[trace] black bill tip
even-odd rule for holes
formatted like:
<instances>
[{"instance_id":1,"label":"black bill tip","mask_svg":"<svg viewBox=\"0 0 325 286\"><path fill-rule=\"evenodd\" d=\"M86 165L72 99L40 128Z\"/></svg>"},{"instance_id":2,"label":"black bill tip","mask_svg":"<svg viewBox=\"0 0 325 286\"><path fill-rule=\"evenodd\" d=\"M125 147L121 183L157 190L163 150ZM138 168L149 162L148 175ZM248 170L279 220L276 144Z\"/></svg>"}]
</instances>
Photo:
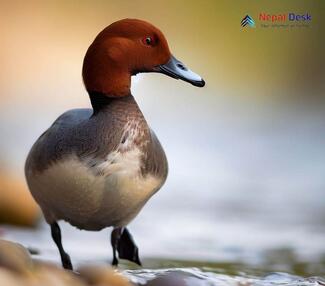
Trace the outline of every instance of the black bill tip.
<instances>
[{"instance_id":1,"label":"black bill tip","mask_svg":"<svg viewBox=\"0 0 325 286\"><path fill-rule=\"evenodd\" d=\"M200 81L194 82L194 81L190 83L193 85L197 87L204 87L205 85L205 81L203 79Z\"/></svg>"}]
</instances>

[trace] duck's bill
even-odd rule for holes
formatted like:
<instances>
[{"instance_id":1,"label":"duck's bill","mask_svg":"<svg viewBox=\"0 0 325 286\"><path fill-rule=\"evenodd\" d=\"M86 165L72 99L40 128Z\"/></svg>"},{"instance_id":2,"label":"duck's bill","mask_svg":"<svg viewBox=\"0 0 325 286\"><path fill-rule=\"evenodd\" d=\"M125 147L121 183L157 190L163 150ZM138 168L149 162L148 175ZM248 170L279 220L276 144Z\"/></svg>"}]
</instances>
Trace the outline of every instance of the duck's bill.
<instances>
[{"instance_id":1,"label":"duck's bill","mask_svg":"<svg viewBox=\"0 0 325 286\"><path fill-rule=\"evenodd\" d=\"M178 60L173 56L171 56L170 60L165 64L155 67L154 70L156 72L162 73L172 77L176 79L180 79L190 83L195 86L199 87L203 87L205 85L205 81L198 75L187 68L183 63Z\"/></svg>"}]
</instances>

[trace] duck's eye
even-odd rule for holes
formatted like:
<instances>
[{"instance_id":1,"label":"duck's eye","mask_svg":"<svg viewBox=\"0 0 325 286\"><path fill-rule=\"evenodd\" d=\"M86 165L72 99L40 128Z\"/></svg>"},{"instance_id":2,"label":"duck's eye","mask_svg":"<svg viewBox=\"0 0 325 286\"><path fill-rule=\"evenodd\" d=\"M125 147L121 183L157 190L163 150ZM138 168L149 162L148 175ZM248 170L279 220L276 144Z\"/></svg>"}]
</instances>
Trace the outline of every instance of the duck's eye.
<instances>
[{"instance_id":1,"label":"duck's eye","mask_svg":"<svg viewBox=\"0 0 325 286\"><path fill-rule=\"evenodd\" d=\"M143 40L143 43L146 45L150 46L153 45L153 41L152 37L148 36L149 37L145 37Z\"/></svg>"}]
</instances>

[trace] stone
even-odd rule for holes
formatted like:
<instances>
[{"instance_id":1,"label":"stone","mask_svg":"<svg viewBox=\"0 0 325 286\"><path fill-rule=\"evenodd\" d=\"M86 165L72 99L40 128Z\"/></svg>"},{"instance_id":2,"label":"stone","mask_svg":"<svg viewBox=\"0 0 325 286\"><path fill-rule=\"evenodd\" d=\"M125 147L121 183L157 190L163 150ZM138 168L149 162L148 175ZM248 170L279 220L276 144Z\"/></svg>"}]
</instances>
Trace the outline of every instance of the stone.
<instances>
[{"instance_id":1,"label":"stone","mask_svg":"<svg viewBox=\"0 0 325 286\"><path fill-rule=\"evenodd\" d=\"M21 245L17 243L12 242L0 239L0 267L2 267L20 274L25 274L33 270L34 265L31 257L29 253L26 248Z\"/></svg>"},{"instance_id":2,"label":"stone","mask_svg":"<svg viewBox=\"0 0 325 286\"><path fill-rule=\"evenodd\" d=\"M78 269L78 273L79 272L81 277L90 285L111 286L132 286L133 284L125 277L116 270L109 266L100 265L98 266L84 266Z\"/></svg>"}]
</instances>

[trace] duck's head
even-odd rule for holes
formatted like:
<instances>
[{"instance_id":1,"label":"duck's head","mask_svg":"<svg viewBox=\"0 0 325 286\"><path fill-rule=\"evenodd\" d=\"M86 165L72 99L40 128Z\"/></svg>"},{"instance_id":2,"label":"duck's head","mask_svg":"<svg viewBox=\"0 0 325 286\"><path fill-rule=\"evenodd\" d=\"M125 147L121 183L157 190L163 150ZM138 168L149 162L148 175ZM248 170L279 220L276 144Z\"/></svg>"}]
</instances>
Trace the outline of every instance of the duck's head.
<instances>
[{"instance_id":1,"label":"duck's head","mask_svg":"<svg viewBox=\"0 0 325 286\"><path fill-rule=\"evenodd\" d=\"M130 94L131 76L141 72L157 72L165 74L177 79L180 79L202 88L206 84L201 77L190 70L182 63L175 58L170 52L167 41L161 31L149 23L141 20L131 19L125 19L113 23L100 32L91 45L86 53L83 65L83 77L86 88L88 92L98 92L110 97L118 97Z\"/></svg>"}]
</instances>

